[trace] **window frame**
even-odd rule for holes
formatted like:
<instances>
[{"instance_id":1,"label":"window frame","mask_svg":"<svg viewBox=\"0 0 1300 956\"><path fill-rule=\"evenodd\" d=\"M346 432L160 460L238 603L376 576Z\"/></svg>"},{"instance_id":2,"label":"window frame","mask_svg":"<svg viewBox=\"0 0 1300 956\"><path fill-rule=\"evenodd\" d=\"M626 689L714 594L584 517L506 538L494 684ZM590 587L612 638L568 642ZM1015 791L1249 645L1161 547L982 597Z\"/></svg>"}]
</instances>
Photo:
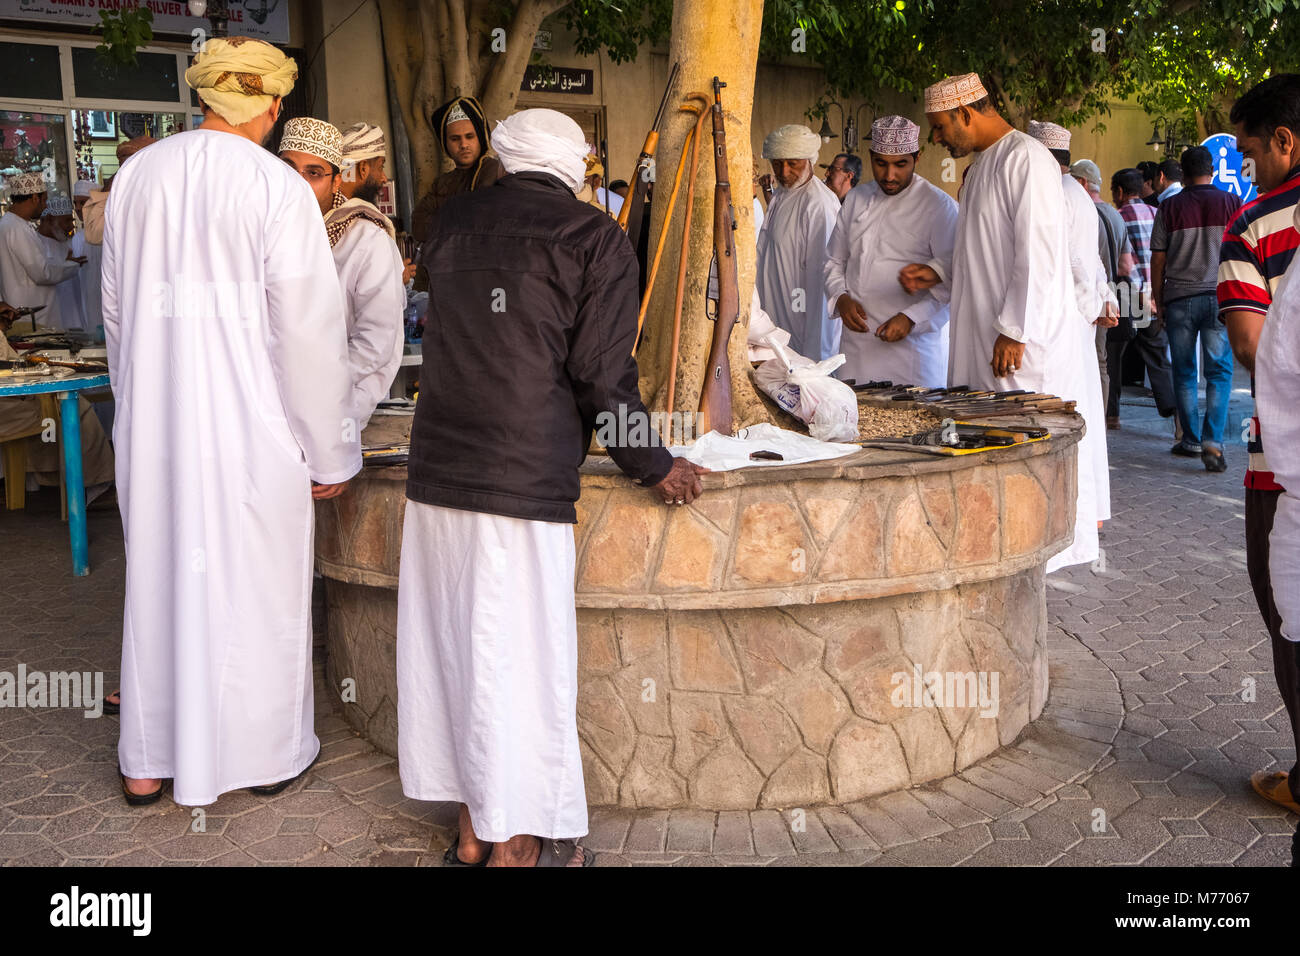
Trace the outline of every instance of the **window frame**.
<instances>
[{"instance_id":1,"label":"window frame","mask_svg":"<svg viewBox=\"0 0 1300 956\"><path fill-rule=\"evenodd\" d=\"M73 47L94 49L99 44L95 39L78 37L57 38L44 34L30 34L23 31L0 30L0 42L50 46L58 47L61 79L64 95L61 99L18 98L0 96L0 110L45 113L63 112L65 119L65 149L70 174L75 168L76 152L74 110L99 110L115 112L158 113L179 113L184 117L183 128L189 130L196 128L194 109L191 103L189 87L183 81L192 51L190 47L182 44L154 43L141 48L139 52L171 55L175 59L178 83L177 100L132 100L108 99L77 95L73 75L72 51Z\"/></svg>"}]
</instances>

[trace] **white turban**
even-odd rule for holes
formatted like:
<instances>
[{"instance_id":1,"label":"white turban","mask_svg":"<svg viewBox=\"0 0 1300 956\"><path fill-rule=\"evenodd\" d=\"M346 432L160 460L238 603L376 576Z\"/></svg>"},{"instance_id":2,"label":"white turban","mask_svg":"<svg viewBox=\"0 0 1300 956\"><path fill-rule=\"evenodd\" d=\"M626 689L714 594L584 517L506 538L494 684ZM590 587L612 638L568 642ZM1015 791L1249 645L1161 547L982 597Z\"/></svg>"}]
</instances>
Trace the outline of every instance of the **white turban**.
<instances>
[{"instance_id":1,"label":"white turban","mask_svg":"<svg viewBox=\"0 0 1300 956\"><path fill-rule=\"evenodd\" d=\"M358 122L342 131L342 157L345 164L354 164L364 160L371 160L386 156L386 143L383 129L364 122Z\"/></svg>"},{"instance_id":2,"label":"white turban","mask_svg":"<svg viewBox=\"0 0 1300 956\"><path fill-rule=\"evenodd\" d=\"M506 172L541 171L557 176L576 194L583 187L586 174L585 158L589 150L582 130L575 121L558 111L538 108L523 110L497 123L492 135L492 145Z\"/></svg>"},{"instance_id":3,"label":"white turban","mask_svg":"<svg viewBox=\"0 0 1300 956\"><path fill-rule=\"evenodd\" d=\"M791 123L768 134L763 143L762 157L766 159L805 159L814 160L818 157L822 145L821 138L806 126Z\"/></svg>"}]
</instances>

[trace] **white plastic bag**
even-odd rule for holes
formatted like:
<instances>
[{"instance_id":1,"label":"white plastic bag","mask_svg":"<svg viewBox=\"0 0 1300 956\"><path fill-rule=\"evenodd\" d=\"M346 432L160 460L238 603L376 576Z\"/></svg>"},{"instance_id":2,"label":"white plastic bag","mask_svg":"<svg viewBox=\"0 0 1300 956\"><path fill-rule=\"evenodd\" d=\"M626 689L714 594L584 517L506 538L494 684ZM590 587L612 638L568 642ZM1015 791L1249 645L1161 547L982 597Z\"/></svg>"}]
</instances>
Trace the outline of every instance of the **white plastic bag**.
<instances>
[{"instance_id":1,"label":"white plastic bag","mask_svg":"<svg viewBox=\"0 0 1300 956\"><path fill-rule=\"evenodd\" d=\"M748 356L751 363L760 363L773 359L776 354L767 343L768 336L772 336L783 347L789 348L790 333L776 326L766 312L762 308L756 286L753 293L748 329Z\"/></svg>"},{"instance_id":2,"label":"white plastic bag","mask_svg":"<svg viewBox=\"0 0 1300 956\"><path fill-rule=\"evenodd\" d=\"M712 430L688 446L674 446L669 449L670 453L716 472L755 467L778 467L837 458L853 454L860 449L856 444L821 442L801 433L780 428L767 422L740 429L735 436L726 436ZM750 458L755 451L774 452L781 456L779 460Z\"/></svg>"},{"instance_id":3,"label":"white plastic bag","mask_svg":"<svg viewBox=\"0 0 1300 956\"><path fill-rule=\"evenodd\" d=\"M771 348L778 356L762 364L754 372L756 384L781 407L808 425L811 437L823 441L856 441L858 437L858 404L853 388L831 376L847 359L840 353L819 363L790 351L769 336L763 344Z\"/></svg>"}]
</instances>

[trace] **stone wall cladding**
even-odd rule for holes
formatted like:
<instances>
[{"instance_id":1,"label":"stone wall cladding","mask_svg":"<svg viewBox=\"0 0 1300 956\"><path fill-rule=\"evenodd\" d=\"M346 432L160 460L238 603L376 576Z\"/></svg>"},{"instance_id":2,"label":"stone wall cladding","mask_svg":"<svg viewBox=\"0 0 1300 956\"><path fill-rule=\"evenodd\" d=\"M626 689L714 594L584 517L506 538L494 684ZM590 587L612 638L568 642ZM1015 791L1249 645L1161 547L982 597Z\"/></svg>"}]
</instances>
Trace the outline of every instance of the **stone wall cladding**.
<instances>
[{"instance_id":1,"label":"stone wall cladding","mask_svg":"<svg viewBox=\"0 0 1300 956\"><path fill-rule=\"evenodd\" d=\"M988 455L943 459L868 450L834 462L708 475L705 496L688 508L665 507L603 462L586 464L576 526L579 677L578 727L590 804L639 808L734 810L847 803L953 774L1015 739L1046 704L1048 685L1043 566L1072 536L1079 418L1048 419L1054 440ZM404 468L365 470L348 494L317 505L317 556L330 590L328 677L335 690L348 675L357 678L357 702L343 705L348 721L389 754L397 751L394 658L397 570L404 507ZM976 706L894 706L895 675L917 671L947 674L998 674L997 716L980 716Z\"/></svg>"},{"instance_id":2,"label":"stone wall cladding","mask_svg":"<svg viewBox=\"0 0 1300 956\"><path fill-rule=\"evenodd\" d=\"M590 802L634 808L750 809L846 803L953 774L1015 739L1046 701L1046 616L1041 569L1030 569L1008 577L931 592L813 606L661 612L636 609L579 609L579 728ZM998 672L997 714L981 717L979 707L893 706L901 674L910 690L916 668L921 674Z\"/></svg>"},{"instance_id":3,"label":"stone wall cladding","mask_svg":"<svg viewBox=\"0 0 1300 956\"><path fill-rule=\"evenodd\" d=\"M346 681L350 680L355 701L339 703L349 724L362 733L379 749L395 757L397 750L396 671L396 610L395 591L330 580L327 586L327 652L325 665L326 683L336 700L340 699Z\"/></svg>"},{"instance_id":4,"label":"stone wall cladding","mask_svg":"<svg viewBox=\"0 0 1300 956\"><path fill-rule=\"evenodd\" d=\"M1068 433L1059 445L1028 446L1002 455L941 460L948 468L936 472L933 461L911 461L891 469L818 463L822 473L839 469L847 473L825 477L814 471L794 480L722 484L688 508L664 508L642 489L606 478L586 480L575 531L578 553L576 592L578 607L691 609L765 607L831 603L917 592L1000 577L1043 564L1069 542L1072 533L1075 486L1073 435Z\"/></svg>"}]
</instances>

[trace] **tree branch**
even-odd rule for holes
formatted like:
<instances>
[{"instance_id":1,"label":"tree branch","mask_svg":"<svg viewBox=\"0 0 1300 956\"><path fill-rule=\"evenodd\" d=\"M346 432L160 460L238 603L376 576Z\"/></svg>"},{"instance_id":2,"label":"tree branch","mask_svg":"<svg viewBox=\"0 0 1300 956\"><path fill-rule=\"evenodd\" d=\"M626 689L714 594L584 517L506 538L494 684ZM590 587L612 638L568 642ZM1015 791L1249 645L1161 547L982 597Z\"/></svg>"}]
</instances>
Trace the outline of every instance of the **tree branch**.
<instances>
[{"instance_id":1,"label":"tree branch","mask_svg":"<svg viewBox=\"0 0 1300 956\"><path fill-rule=\"evenodd\" d=\"M491 28L486 18L484 4L478 0L469 0L467 12L468 22L468 35L467 52L474 69L475 76L480 78L485 74L483 58L488 51L486 37Z\"/></svg>"},{"instance_id":2,"label":"tree branch","mask_svg":"<svg viewBox=\"0 0 1300 956\"><path fill-rule=\"evenodd\" d=\"M419 30L422 36L424 53L421 63L421 83L425 85L430 96L436 95L446 84L444 73L441 43L443 39L441 28L439 10L442 0L423 0L419 4Z\"/></svg>"},{"instance_id":3,"label":"tree branch","mask_svg":"<svg viewBox=\"0 0 1300 956\"><path fill-rule=\"evenodd\" d=\"M520 0L507 31L506 51L494 57L486 77L480 77L483 90L483 105L487 116L491 119L503 118L510 113L518 97L519 89L532 52L533 43L542 22L546 17L567 5L570 0Z\"/></svg>"},{"instance_id":4,"label":"tree branch","mask_svg":"<svg viewBox=\"0 0 1300 956\"><path fill-rule=\"evenodd\" d=\"M430 123L430 101L434 94L439 59L432 54L433 34L424 21L428 20L428 2L415 4L404 0L378 0L387 75L400 109L411 151L412 172L417 193L421 192L438 172L438 153Z\"/></svg>"},{"instance_id":5,"label":"tree branch","mask_svg":"<svg viewBox=\"0 0 1300 956\"><path fill-rule=\"evenodd\" d=\"M448 99L452 96L474 95L475 89L474 78L471 72L470 54L467 48L468 37L465 0L443 0L448 34L439 47L446 57L444 68L447 74L444 92Z\"/></svg>"}]
</instances>

